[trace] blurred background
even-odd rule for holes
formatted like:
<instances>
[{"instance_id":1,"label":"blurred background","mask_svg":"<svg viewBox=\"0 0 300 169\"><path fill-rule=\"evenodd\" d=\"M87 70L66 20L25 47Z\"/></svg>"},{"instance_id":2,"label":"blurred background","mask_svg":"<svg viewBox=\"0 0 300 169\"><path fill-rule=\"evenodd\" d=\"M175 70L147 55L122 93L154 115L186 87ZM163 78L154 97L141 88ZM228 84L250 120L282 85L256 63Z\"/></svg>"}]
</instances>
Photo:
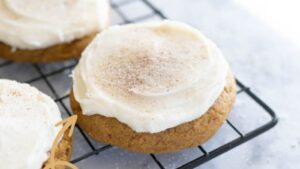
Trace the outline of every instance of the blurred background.
<instances>
[{"instance_id":1,"label":"blurred background","mask_svg":"<svg viewBox=\"0 0 300 169\"><path fill-rule=\"evenodd\" d=\"M185 0L151 0L154 4L162 10L169 18L186 22L200 29L205 35L214 40L216 44L220 47L233 69L238 78L252 89L259 96L274 109L279 117L279 124L269 131L245 144L199 167L204 169L238 169L242 168L246 169L250 168L269 169L291 169L300 168L300 121L300 29L300 1L294 0Z\"/></svg>"}]
</instances>

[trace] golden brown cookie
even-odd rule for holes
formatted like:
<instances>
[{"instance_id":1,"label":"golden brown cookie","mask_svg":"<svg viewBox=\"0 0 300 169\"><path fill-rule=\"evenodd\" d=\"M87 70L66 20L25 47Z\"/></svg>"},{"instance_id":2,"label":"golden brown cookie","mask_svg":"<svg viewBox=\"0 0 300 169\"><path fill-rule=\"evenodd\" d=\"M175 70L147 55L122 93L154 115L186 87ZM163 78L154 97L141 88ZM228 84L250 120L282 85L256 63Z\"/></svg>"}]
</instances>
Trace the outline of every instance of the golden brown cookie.
<instances>
[{"instance_id":1,"label":"golden brown cookie","mask_svg":"<svg viewBox=\"0 0 300 169\"><path fill-rule=\"evenodd\" d=\"M83 129L95 140L120 147L132 151L147 153L160 153L173 152L196 146L205 142L213 136L223 123L227 117L228 113L231 111L236 95L236 85L233 74L229 73L227 76L226 84L222 93L206 113L197 119L166 130L158 133L137 133L125 124L121 123L116 119L98 115L87 116L82 114L82 111L79 104L75 99L72 92L70 98L71 107L74 113L78 115L78 123L82 129Z\"/></svg>"},{"instance_id":2,"label":"golden brown cookie","mask_svg":"<svg viewBox=\"0 0 300 169\"><path fill-rule=\"evenodd\" d=\"M81 53L85 48L93 39L97 33L93 33L80 39L75 40L69 43L58 44L47 48L35 50L28 50L16 49L16 51L13 51L11 46L5 44L1 42L0 43L0 57L6 59L11 60L17 62L43 63L45 63L57 61L61 61L71 59L75 59L80 57Z\"/></svg>"}]
</instances>

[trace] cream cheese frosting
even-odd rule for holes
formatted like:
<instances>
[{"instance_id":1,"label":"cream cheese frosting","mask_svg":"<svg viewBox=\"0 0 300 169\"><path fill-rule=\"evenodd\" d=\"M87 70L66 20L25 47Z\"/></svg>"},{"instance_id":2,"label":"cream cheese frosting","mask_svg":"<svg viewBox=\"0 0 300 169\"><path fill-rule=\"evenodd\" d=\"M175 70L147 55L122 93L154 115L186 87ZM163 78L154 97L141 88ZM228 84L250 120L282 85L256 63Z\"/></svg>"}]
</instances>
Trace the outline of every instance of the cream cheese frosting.
<instances>
[{"instance_id":1,"label":"cream cheese frosting","mask_svg":"<svg viewBox=\"0 0 300 169\"><path fill-rule=\"evenodd\" d=\"M22 84L14 81L6 80L0 80L0 169L41 169L44 162L48 159L48 155L54 140L60 129L60 127L55 127L55 124L61 120L60 112L57 106L52 99L36 89L26 84Z\"/></svg>"},{"instance_id":2,"label":"cream cheese frosting","mask_svg":"<svg viewBox=\"0 0 300 169\"><path fill-rule=\"evenodd\" d=\"M39 49L62 43L70 42L74 40L103 29L108 25L109 15L109 4L108 0L0 0L0 41L13 47L23 49Z\"/></svg>"},{"instance_id":3,"label":"cream cheese frosting","mask_svg":"<svg viewBox=\"0 0 300 169\"><path fill-rule=\"evenodd\" d=\"M228 71L228 65L220 51L215 44L203 35L197 30L187 25L173 21L163 21L158 22L124 25L126 26L113 26L99 34L87 48L83 53L81 58L73 73L73 90L76 101L78 101L82 109L83 115L90 115L99 114L108 117L113 117L126 124L136 132L147 132L154 133L162 131L196 119L202 115L210 108L221 93L224 88Z\"/></svg>"}]
</instances>

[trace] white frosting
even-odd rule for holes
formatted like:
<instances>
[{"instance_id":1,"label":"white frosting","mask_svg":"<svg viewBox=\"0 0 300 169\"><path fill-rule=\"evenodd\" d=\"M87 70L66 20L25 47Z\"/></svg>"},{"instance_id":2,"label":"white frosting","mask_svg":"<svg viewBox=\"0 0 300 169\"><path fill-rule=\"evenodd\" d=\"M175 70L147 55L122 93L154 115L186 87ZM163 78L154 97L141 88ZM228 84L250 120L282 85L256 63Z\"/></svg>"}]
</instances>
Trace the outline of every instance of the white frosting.
<instances>
[{"instance_id":1,"label":"white frosting","mask_svg":"<svg viewBox=\"0 0 300 169\"><path fill-rule=\"evenodd\" d=\"M48 158L48 153L58 132L61 128L54 125L62 119L58 108L52 99L36 89L27 84L23 84L7 80L0 80L0 169L41 169L43 164Z\"/></svg>"},{"instance_id":2,"label":"white frosting","mask_svg":"<svg viewBox=\"0 0 300 169\"><path fill-rule=\"evenodd\" d=\"M98 35L83 53L79 63L73 73L73 78L74 82L73 89L75 98L80 104L84 115L89 115L98 114L109 117L113 117L126 124L137 132L148 132L153 133L162 131L193 120L200 117L210 108L221 93L224 87L228 70L228 66L220 51L211 41L206 38L197 30L184 24L171 21L138 24L122 26L114 26Z\"/></svg>"},{"instance_id":3,"label":"white frosting","mask_svg":"<svg viewBox=\"0 0 300 169\"><path fill-rule=\"evenodd\" d=\"M17 48L24 49L36 49L45 48L57 44L69 42L105 28L108 24L109 16L109 5L108 0L0 0L0 41Z\"/></svg>"}]
</instances>

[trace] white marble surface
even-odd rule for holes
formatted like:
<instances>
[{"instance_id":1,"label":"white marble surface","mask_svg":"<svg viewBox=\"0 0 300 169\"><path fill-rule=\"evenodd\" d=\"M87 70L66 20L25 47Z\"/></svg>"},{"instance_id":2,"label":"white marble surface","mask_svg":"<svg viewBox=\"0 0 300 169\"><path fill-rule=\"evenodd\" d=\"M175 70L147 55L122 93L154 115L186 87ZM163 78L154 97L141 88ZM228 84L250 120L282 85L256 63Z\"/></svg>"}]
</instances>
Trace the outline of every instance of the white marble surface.
<instances>
[{"instance_id":1,"label":"white marble surface","mask_svg":"<svg viewBox=\"0 0 300 169\"><path fill-rule=\"evenodd\" d=\"M300 107L299 101L300 93L300 48L291 41L280 36L276 29L271 28L264 22L232 1L216 0L174 0L170 1L166 0L152 0L168 17L174 19L186 22L198 28L217 43L224 53L237 76L270 105L278 115L280 119L279 123L274 129L235 149L199 167L199 169L238 169L242 168L247 169L293 169L300 168Z\"/></svg>"}]
</instances>

